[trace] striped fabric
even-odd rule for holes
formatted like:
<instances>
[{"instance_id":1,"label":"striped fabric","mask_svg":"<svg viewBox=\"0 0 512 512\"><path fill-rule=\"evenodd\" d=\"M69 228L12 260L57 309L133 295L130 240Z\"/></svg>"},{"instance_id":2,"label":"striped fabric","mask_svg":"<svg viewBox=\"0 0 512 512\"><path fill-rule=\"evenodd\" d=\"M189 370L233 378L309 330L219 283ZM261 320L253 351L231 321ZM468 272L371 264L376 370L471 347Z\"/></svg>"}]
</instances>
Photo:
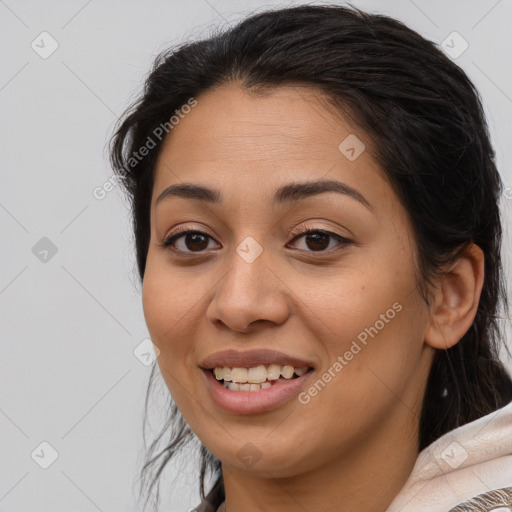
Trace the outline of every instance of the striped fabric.
<instances>
[{"instance_id":1,"label":"striped fabric","mask_svg":"<svg viewBox=\"0 0 512 512\"><path fill-rule=\"evenodd\" d=\"M448 512L512 512L512 487L506 487L508 488L499 489L487 492L479 495L449 510ZM225 512L225 501L219 507L216 512Z\"/></svg>"},{"instance_id":2,"label":"striped fabric","mask_svg":"<svg viewBox=\"0 0 512 512\"><path fill-rule=\"evenodd\" d=\"M494 490L479 495L458 505L450 510L449 512L512 512L512 487L508 487L500 489Z\"/></svg>"}]
</instances>

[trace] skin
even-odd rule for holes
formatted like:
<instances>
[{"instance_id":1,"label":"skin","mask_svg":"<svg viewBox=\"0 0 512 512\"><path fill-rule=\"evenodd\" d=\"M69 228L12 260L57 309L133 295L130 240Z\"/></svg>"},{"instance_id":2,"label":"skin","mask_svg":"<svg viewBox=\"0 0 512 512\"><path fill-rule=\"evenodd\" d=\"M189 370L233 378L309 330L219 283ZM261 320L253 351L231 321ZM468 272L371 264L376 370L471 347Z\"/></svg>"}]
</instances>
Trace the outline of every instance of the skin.
<instances>
[{"instance_id":1,"label":"skin","mask_svg":"<svg viewBox=\"0 0 512 512\"><path fill-rule=\"evenodd\" d=\"M157 162L151 209L151 237L142 292L144 314L152 340L160 352L158 363L168 388L191 429L223 465L227 511L254 512L264 510L323 512L384 511L408 479L418 453L418 427L423 395L435 348L446 348L458 342L474 320L483 278L483 255L475 245L439 279L432 293L432 305L429 311L418 290L414 267L416 245L409 216L371 155L371 140L359 127L322 104L320 91L303 87L280 87L261 95L251 94L234 83L197 97L198 104L175 126L163 145ZM199 364L207 356L224 349L274 348L314 363L313 383L349 350L353 341L397 303L403 308L305 405L294 399L274 411L244 415L228 414L216 406L207 391ZM332 192L319 194L293 203L272 206L269 201L275 190L286 183L332 179L353 187L370 203L370 209L350 196ZM172 197L155 206L156 199L167 186L184 182L204 185L221 191L222 206L190 198ZM186 235L175 241L175 247L189 253L181 255L159 245L178 225L207 234L199 253ZM308 228L326 230L351 240L342 244L334 237L326 239L323 252L304 236L294 240L290 233L302 223ZM355 134L367 147L355 161L348 160L337 147L350 134ZM248 264L235 250L248 235L254 238L264 250L254 262ZM260 459L250 467L237 453L250 442Z\"/></svg>"}]
</instances>

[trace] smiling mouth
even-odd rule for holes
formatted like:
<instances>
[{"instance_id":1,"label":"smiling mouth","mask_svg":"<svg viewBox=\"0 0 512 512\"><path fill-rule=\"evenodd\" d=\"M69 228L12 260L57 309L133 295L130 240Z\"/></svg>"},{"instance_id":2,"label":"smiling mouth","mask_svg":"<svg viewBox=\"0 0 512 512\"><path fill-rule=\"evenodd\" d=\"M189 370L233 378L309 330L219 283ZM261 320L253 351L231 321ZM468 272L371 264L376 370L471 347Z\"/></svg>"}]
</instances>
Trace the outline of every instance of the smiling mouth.
<instances>
[{"instance_id":1,"label":"smiling mouth","mask_svg":"<svg viewBox=\"0 0 512 512\"><path fill-rule=\"evenodd\" d=\"M231 391L258 391L268 389L274 386L296 379L313 370L313 367L303 367L297 368L290 365L283 365L271 364L269 365L261 365L250 368L237 367L233 368L229 367L216 367L209 370L220 384L225 388Z\"/></svg>"}]
</instances>

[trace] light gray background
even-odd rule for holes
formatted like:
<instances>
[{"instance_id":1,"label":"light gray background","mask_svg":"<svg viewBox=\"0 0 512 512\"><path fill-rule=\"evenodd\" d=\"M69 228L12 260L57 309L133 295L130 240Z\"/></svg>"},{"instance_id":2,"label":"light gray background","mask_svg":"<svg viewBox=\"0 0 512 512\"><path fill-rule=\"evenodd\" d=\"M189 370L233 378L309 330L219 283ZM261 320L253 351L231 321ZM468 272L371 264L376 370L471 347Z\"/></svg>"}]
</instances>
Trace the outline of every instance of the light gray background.
<instances>
[{"instance_id":1,"label":"light gray background","mask_svg":"<svg viewBox=\"0 0 512 512\"><path fill-rule=\"evenodd\" d=\"M139 361L132 352L147 336L136 273L128 208L118 187L101 200L95 199L92 191L111 177L105 146L116 119L140 91L142 82L156 53L171 44L208 35L210 25L230 24L257 9L303 3L241 0L133 1L42 1L0 0L0 35L2 62L0 72L1 138L0 211L2 254L0 273L1 354L0 411L0 511L138 511L134 490L141 460L143 399L150 368ZM469 43L469 48L455 61L465 69L482 94L501 173L507 186L512 186L512 153L510 121L512 117L512 70L511 1L425 0L376 1L353 1L358 7L395 16L428 38L440 43L455 30ZM178 467L166 474L168 492L162 510L185 511L198 503L195 467L189 459L180 470L184 476L173 482ZM45 60L30 45L45 30L58 42L58 49ZM512 209L512 187L503 201L506 227L505 254L509 270L511 241L508 230ZM46 236L58 250L43 263L31 249ZM46 470L36 464L50 461L51 451L42 442L47 441L58 453L58 459Z\"/></svg>"}]
</instances>

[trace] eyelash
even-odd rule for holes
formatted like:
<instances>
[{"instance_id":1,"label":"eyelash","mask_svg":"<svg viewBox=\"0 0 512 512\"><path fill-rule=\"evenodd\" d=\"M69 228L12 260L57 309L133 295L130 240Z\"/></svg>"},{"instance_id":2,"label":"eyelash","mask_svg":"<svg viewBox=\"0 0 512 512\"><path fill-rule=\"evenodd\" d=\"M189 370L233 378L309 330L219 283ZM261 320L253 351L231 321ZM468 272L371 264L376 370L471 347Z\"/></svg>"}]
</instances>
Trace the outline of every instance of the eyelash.
<instances>
[{"instance_id":1,"label":"eyelash","mask_svg":"<svg viewBox=\"0 0 512 512\"><path fill-rule=\"evenodd\" d=\"M323 254L331 254L340 250L346 249L346 246L351 243L351 240L332 232L326 230L315 228L306 229L300 226L291 233L293 237L291 241L292 242L310 233L319 233L326 235L339 241L340 243L338 248L319 251L306 251L314 254L318 253ZM183 251L173 247L173 243L178 239L188 234L200 234L212 239L214 239L207 234L198 230L184 228L178 228L176 232L166 238L163 242L158 244L158 246L171 250L177 254L199 255L204 253L201 251Z\"/></svg>"}]
</instances>

